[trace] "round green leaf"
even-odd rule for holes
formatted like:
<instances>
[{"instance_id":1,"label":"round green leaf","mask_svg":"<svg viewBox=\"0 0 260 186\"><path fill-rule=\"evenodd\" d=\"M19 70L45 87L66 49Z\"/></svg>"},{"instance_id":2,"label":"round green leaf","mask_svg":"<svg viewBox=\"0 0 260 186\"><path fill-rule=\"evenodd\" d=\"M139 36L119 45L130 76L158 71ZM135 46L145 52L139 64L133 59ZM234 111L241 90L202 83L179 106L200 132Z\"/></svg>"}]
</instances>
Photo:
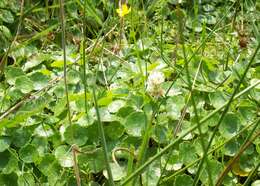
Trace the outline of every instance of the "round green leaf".
<instances>
[{"instance_id":1,"label":"round green leaf","mask_svg":"<svg viewBox=\"0 0 260 186\"><path fill-rule=\"evenodd\" d=\"M88 138L86 134L86 131L87 129L79 125L75 124L68 126L65 131L64 136L66 142L71 145L76 144L77 146L81 146L85 144Z\"/></svg>"},{"instance_id":2,"label":"round green leaf","mask_svg":"<svg viewBox=\"0 0 260 186\"><path fill-rule=\"evenodd\" d=\"M73 157L71 152L69 151L71 150L68 146L64 145L62 145L56 148L54 153L56 158L59 162L59 164L63 167L72 167L73 165Z\"/></svg>"},{"instance_id":3,"label":"round green leaf","mask_svg":"<svg viewBox=\"0 0 260 186\"><path fill-rule=\"evenodd\" d=\"M171 156L166 167L166 170L170 171L174 170L175 171L181 169L181 168L183 165L182 161L179 155L180 153L179 151L175 150L173 150L171 154ZM164 160L166 159L163 160L165 161L168 159Z\"/></svg>"},{"instance_id":4,"label":"round green leaf","mask_svg":"<svg viewBox=\"0 0 260 186\"><path fill-rule=\"evenodd\" d=\"M99 137L98 124L99 123L95 122L93 124L87 127L87 130L86 135L88 138L88 145L89 143L91 144L95 144L99 143Z\"/></svg>"},{"instance_id":5,"label":"round green leaf","mask_svg":"<svg viewBox=\"0 0 260 186\"><path fill-rule=\"evenodd\" d=\"M219 91L215 91L217 92L211 93L209 94L209 98L211 102L212 105L216 108L218 108L224 104L227 100L227 96L224 95L223 92Z\"/></svg>"},{"instance_id":6,"label":"round green leaf","mask_svg":"<svg viewBox=\"0 0 260 186\"><path fill-rule=\"evenodd\" d=\"M35 183L33 175L30 173L25 173L21 175L20 174L18 178L18 182L17 182L19 186L22 186L35 185Z\"/></svg>"},{"instance_id":7,"label":"round green leaf","mask_svg":"<svg viewBox=\"0 0 260 186\"><path fill-rule=\"evenodd\" d=\"M7 81L10 85L14 85L17 78L21 76L25 76L25 73L20 69L22 68L12 67L7 67L5 71L5 74Z\"/></svg>"},{"instance_id":8,"label":"round green leaf","mask_svg":"<svg viewBox=\"0 0 260 186\"><path fill-rule=\"evenodd\" d=\"M207 24L213 25L216 24L217 20L215 16L209 15L206 16L207 22Z\"/></svg>"},{"instance_id":9,"label":"round green leaf","mask_svg":"<svg viewBox=\"0 0 260 186\"><path fill-rule=\"evenodd\" d=\"M192 177L185 174L181 175L180 175L176 177L174 184L174 186L191 186L193 185L193 181Z\"/></svg>"},{"instance_id":10,"label":"round green leaf","mask_svg":"<svg viewBox=\"0 0 260 186\"><path fill-rule=\"evenodd\" d=\"M7 151L3 152L1 152L0 155L0 171L2 171L8 163L9 157L10 157L10 153Z\"/></svg>"},{"instance_id":11,"label":"round green leaf","mask_svg":"<svg viewBox=\"0 0 260 186\"><path fill-rule=\"evenodd\" d=\"M206 4L202 6L204 11L207 12L211 12L215 10L215 7L213 5L209 4Z\"/></svg>"},{"instance_id":12,"label":"round green leaf","mask_svg":"<svg viewBox=\"0 0 260 186\"><path fill-rule=\"evenodd\" d=\"M42 159L38 167L41 172L46 176L51 176L49 175L53 176L58 177L60 173L61 169L61 167L58 162L55 158L55 156L51 154L45 154L45 155Z\"/></svg>"},{"instance_id":13,"label":"round green leaf","mask_svg":"<svg viewBox=\"0 0 260 186\"><path fill-rule=\"evenodd\" d=\"M34 89L33 83L28 77L24 76L21 76L17 78L15 82L15 86L16 88L21 90L21 92L26 93L28 93Z\"/></svg>"},{"instance_id":14,"label":"round green leaf","mask_svg":"<svg viewBox=\"0 0 260 186\"><path fill-rule=\"evenodd\" d=\"M142 112L134 112L127 117L125 121L125 127L128 134L133 136L140 137L142 136L142 132L144 131L146 124L146 115Z\"/></svg>"},{"instance_id":15,"label":"round green leaf","mask_svg":"<svg viewBox=\"0 0 260 186\"><path fill-rule=\"evenodd\" d=\"M0 26L0 32L1 32L3 37L7 40L11 39L12 36L10 31L9 28L5 27L7 26L1 25Z\"/></svg>"},{"instance_id":16,"label":"round green leaf","mask_svg":"<svg viewBox=\"0 0 260 186\"><path fill-rule=\"evenodd\" d=\"M20 128L16 130L15 131L12 135L12 139L13 143L16 147L20 147L24 146L28 141L29 143L29 141L31 137L31 133L25 128Z\"/></svg>"},{"instance_id":17,"label":"round green leaf","mask_svg":"<svg viewBox=\"0 0 260 186\"><path fill-rule=\"evenodd\" d=\"M131 114L131 113L135 111L133 107L128 106L124 106L126 107L123 107L120 109L119 110L117 113L117 116L124 118Z\"/></svg>"},{"instance_id":18,"label":"round green leaf","mask_svg":"<svg viewBox=\"0 0 260 186\"><path fill-rule=\"evenodd\" d=\"M39 90L43 88L48 84L49 78L43 74L39 72L37 72L33 73L30 77L30 80L33 82L34 90Z\"/></svg>"},{"instance_id":19,"label":"round green leaf","mask_svg":"<svg viewBox=\"0 0 260 186\"><path fill-rule=\"evenodd\" d=\"M114 181L118 181L122 179L122 178L126 176L126 171L124 167L122 167L115 163L110 163L110 167L112 172L113 178ZM106 168L103 172L103 174L108 180L108 174Z\"/></svg>"},{"instance_id":20,"label":"round green leaf","mask_svg":"<svg viewBox=\"0 0 260 186\"><path fill-rule=\"evenodd\" d=\"M223 151L225 155L230 156L234 156L238 151L240 146L238 142L235 140L233 140L231 141L226 144L225 145Z\"/></svg>"},{"instance_id":21,"label":"round green leaf","mask_svg":"<svg viewBox=\"0 0 260 186\"><path fill-rule=\"evenodd\" d=\"M2 9L0 13L1 18L4 22L9 23L13 23L14 22L14 18L11 12L7 10Z\"/></svg>"},{"instance_id":22,"label":"round green leaf","mask_svg":"<svg viewBox=\"0 0 260 186\"><path fill-rule=\"evenodd\" d=\"M246 154L242 154L239 160L239 165L242 170L246 172L248 172L252 171L254 167L256 162L258 161L257 159L259 158L259 154L250 155Z\"/></svg>"},{"instance_id":23,"label":"round green leaf","mask_svg":"<svg viewBox=\"0 0 260 186\"><path fill-rule=\"evenodd\" d=\"M18 169L18 161L14 154L16 154L16 153L13 149L13 152L11 153L8 151L7 151L0 153L0 171L4 174L9 174L14 171Z\"/></svg>"},{"instance_id":24,"label":"round green leaf","mask_svg":"<svg viewBox=\"0 0 260 186\"><path fill-rule=\"evenodd\" d=\"M158 143L166 143L168 138L167 135L167 128L163 126L159 125L156 125L154 128L153 135L153 139Z\"/></svg>"},{"instance_id":25,"label":"round green leaf","mask_svg":"<svg viewBox=\"0 0 260 186\"><path fill-rule=\"evenodd\" d=\"M118 112L125 104L126 103L122 100L116 100L114 101L108 105L108 108L109 112L114 113Z\"/></svg>"},{"instance_id":26,"label":"round green leaf","mask_svg":"<svg viewBox=\"0 0 260 186\"><path fill-rule=\"evenodd\" d=\"M146 173L142 175L143 184L146 185L152 186L156 186L158 185L157 183L159 180L161 173L161 168L157 160L157 162L152 163L147 170L147 172Z\"/></svg>"},{"instance_id":27,"label":"round green leaf","mask_svg":"<svg viewBox=\"0 0 260 186\"><path fill-rule=\"evenodd\" d=\"M215 114L210 118L208 119L206 123L208 124L208 126L212 127L216 126L220 117L221 116L217 113Z\"/></svg>"},{"instance_id":28,"label":"round green leaf","mask_svg":"<svg viewBox=\"0 0 260 186\"><path fill-rule=\"evenodd\" d=\"M16 173L12 172L14 173L8 174L0 174L0 185L3 186L18 186L17 181L18 177Z\"/></svg>"},{"instance_id":29,"label":"round green leaf","mask_svg":"<svg viewBox=\"0 0 260 186\"><path fill-rule=\"evenodd\" d=\"M252 104L251 103L251 106L249 102L246 106L246 102L244 105L240 104L241 106L238 107L240 115L241 115L242 124L245 125L249 124L247 123L253 121L255 118L257 114L257 107Z\"/></svg>"},{"instance_id":30,"label":"round green leaf","mask_svg":"<svg viewBox=\"0 0 260 186\"><path fill-rule=\"evenodd\" d=\"M143 101L143 96L139 95L131 95L126 104L135 108L140 109L142 107L144 100Z\"/></svg>"},{"instance_id":31,"label":"round green leaf","mask_svg":"<svg viewBox=\"0 0 260 186\"><path fill-rule=\"evenodd\" d=\"M124 131L124 126L119 122L115 121L110 123L109 124L104 126L104 130L106 135L111 139L117 139L121 137L123 135Z\"/></svg>"},{"instance_id":32,"label":"round green leaf","mask_svg":"<svg viewBox=\"0 0 260 186\"><path fill-rule=\"evenodd\" d=\"M23 147L19 150L19 155L22 160L26 163L30 163L35 162L39 159L39 154L36 147L32 145L29 144Z\"/></svg>"},{"instance_id":33,"label":"round green leaf","mask_svg":"<svg viewBox=\"0 0 260 186\"><path fill-rule=\"evenodd\" d=\"M79 82L80 80L80 73L79 75L78 71L74 70L70 70L67 75L68 75L68 83L71 84L75 84Z\"/></svg>"},{"instance_id":34,"label":"round green leaf","mask_svg":"<svg viewBox=\"0 0 260 186\"><path fill-rule=\"evenodd\" d=\"M197 159L196 150L194 146L189 142L184 142L179 145L180 155L180 157L183 163L187 165L188 164L196 160Z\"/></svg>"},{"instance_id":35,"label":"round green leaf","mask_svg":"<svg viewBox=\"0 0 260 186\"><path fill-rule=\"evenodd\" d=\"M28 71L28 70L33 68L37 66L43 62L44 61L46 61L50 59L51 55L51 53L49 54L42 53L39 51L38 50L37 54L35 54L28 59L24 65L23 68L24 71ZM48 70L43 68L40 70L45 71L45 69L48 73Z\"/></svg>"},{"instance_id":36,"label":"round green leaf","mask_svg":"<svg viewBox=\"0 0 260 186\"><path fill-rule=\"evenodd\" d=\"M238 133L240 126L241 123L239 118L238 118L236 114L232 113L227 113L222 122L219 128L219 130L222 136L226 138L230 138L234 136Z\"/></svg>"},{"instance_id":37,"label":"round green leaf","mask_svg":"<svg viewBox=\"0 0 260 186\"><path fill-rule=\"evenodd\" d=\"M31 143L33 145L36 147L37 147L37 151L38 151L40 156L45 156L45 154L48 150L48 142L46 138L40 137L34 137Z\"/></svg>"},{"instance_id":38,"label":"round green leaf","mask_svg":"<svg viewBox=\"0 0 260 186\"><path fill-rule=\"evenodd\" d=\"M35 127L34 134L35 135L36 135L40 137L44 137L45 138L50 137L54 135L53 129L48 125L46 124L41 124L43 125L39 125L36 129Z\"/></svg>"},{"instance_id":39,"label":"round green leaf","mask_svg":"<svg viewBox=\"0 0 260 186\"><path fill-rule=\"evenodd\" d=\"M209 165L208 170L210 171L213 181L213 186L216 182L218 177L222 171L224 167L221 163L216 160L209 160ZM204 166L200 179L204 185L209 185L209 177L205 166Z\"/></svg>"},{"instance_id":40,"label":"round green leaf","mask_svg":"<svg viewBox=\"0 0 260 186\"><path fill-rule=\"evenodd\" d=\"M252 184L251 186L259 186L260 184L260 180L255 180Z\"/></svg>"},{"instance_id":41,"label":"round green leaf","mask_svg":"<svg viewBox=\"0 0 260 186\"><path fill-rule=\"evenodd\" d=\"M82 149L81 148L82 152L86 152L86 153L78 155L78 163L82 170L88 170L92 173L97 173L103 170L105 167L104 153L103 153L102 149L96 149L87 147L87 148Z\"/></svg>"},{"instance_id":42,"label":"round green leaf","mask_svg":"<svg viewBox=\"0 0 260 186\"><path fill-rule=\"evenodd\" d=\"M100 118L102 122L110 122L118 120L116 116L110 113L107 108L101 107L103 108L99 108L99 113L101 118ZM96 119L97 119L96 111L95 108L92 108L90 111L91 118L92 117Z\"/></svg>"},{"instance_id":43,"label":"round green leaf","mask_svg":"<svg viewBox=\"0 0 260 186\"><path fill-rule=\"evenodd\" d=\"M183 107L185 102L184 103L184 99L183 96L179 95L177 96L172 97L168 99L167 98L166 108L167 114L170 119L175 120L179 119L181 115L181 111Z\"/></svg>"},{"instance_id":44,"label":"round green leaf","mask_svg":"<svg viewBox=\"0 0 260 186\"><path fill-rule=\"evenodd\" d=\"M6 136L0 136L0 152L2 152L6 150L8 147L9 149L9 147L11 143L11 138Z\"/></svg>"},{"instance_id":45,"label":"round green leaf","mask_svg":"<svg viewBox=\"0 0 260 186\"><path fill-rule=\"evenodd\" d=\"M55 95L59 98L63 98L65 93L64 85L62 84L57 84L57 85L54 89L53 91Z\"/></svg>"}]
</instances>

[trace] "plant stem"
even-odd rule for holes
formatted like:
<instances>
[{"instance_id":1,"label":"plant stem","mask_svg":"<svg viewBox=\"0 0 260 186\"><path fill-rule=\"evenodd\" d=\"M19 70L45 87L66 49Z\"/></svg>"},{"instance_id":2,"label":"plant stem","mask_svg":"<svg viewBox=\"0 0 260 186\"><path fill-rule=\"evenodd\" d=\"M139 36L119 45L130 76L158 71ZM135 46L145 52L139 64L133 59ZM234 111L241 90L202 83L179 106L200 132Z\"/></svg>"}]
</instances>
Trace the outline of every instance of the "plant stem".
<instances>
[{"instance_id":1,"label":"plant stem","mask_svg":"<svg viewBox=\"0 0 260 186\"><path fill-rule=\"evenodd\" d=\"M8 56L11 51L12 50L15 43L19 34L20 34L21 26L23 21L24 13L24 0L21 0L20 15L20 16L17 28L16 33L12 41L4 55L0 61L0 76L1 74L4 70Z\"/></svg>"},{"instance_id":2,"label":"plant stem","mask_svg":"<svg viewBox=\"0 0 260 186\"><path fill-rule=\"evenodd\" d=\"M73 166L76 179L77 183L77 186L81 186L80 172L79 171L77 159L77 151L78 151L77 149L78 147L74 145L72 147L73 161Z\"/></svg>"},{"instance_id":3,"label":"plant stem","mask_svg":"<svg viewBox=\"0 0 260 186\"><path fill-rule=\"evenodd\" d=\"M62 42L63 54L63 58L64 62L63 64L64 84L66 97L67 105L68 114L69 124L71 125L72 123L71 119L71 115L69 99L68 91L67 80L67 72L66 49L66 40L65 23L66 25L65 20L66 22L65 18L64 5L64 0L60 0L60 13L61 19L62 35Z\"/></svg>"},{"instance_id":4,"label":"plant stem","mask_svg":"<svg viewBox=\"0 0 260 186\"><path fill-rule=\"evenodd\" d=\"M92 90L93 94L95 107L97 117L99 133L101 139L101 143L103 148L104 157L107 171L108 175L108 179L109 183L110 186L114 186L115 185L113 179L112 172L109 164L109 160L107 152L108 152L105 136L103 127L100 116L97 100L95 89L95 87L94 86Z\"/></svg>"},{"instance_id":5,"label":"plant stem","mask_svg":"<svg viewBox=\"0 0 260 186\"><path fill-rule=\"evenodd\" d=\"M260 162L258 159L258 163L255 167L251 172L250 174L247 178L243 185L244 186L248 186L251 180L257 172L260 166Z\"/></svg>"},{"instance_id":6,"label":"plant stem","mask_svg":"<svg viewBox=\"0 0 260 186\"><path fill-rule=\"evenodd\" d=\"M197 127L199 132L199 136L201 136L199 139L202 147L203 153L204 154L206 154L206 147L204 141L201 137L203 136L201 126L199 120L198 113L195 101L193 95L192 96L193 90L193 86L191 80L189 71L187 58L185 46L184 35L183 37L184 27L184 21L181 20L181 18L179 18L179 29L180 37L182 45L183 55L184 55L185 67L186 74L189 88L190 92L190 96L192 105L194 110L195 118L196 124L197 122ZM209 178L209 185L212 186L213 186L212 176L210 171L209 169L209 165L207 157L206 158L207 167L207 171Z\"/></svg>"},{"instance_id":7,"label":"plant stem","mask_svg":"<svg viewBox=\"0 0 260 186\"><path fill-rule=\"evenodd\" d=\"M88 111L87 96L87 86L86 82L87 84L86 75L86 55L85 51L86 43L86 14L85 15L86 9L86 0L84 0L83 17L83 41L82 52L83 68L83 77L84 93L84 97L85 111L87 118L88 119L89 119L88 115Z\"/></svg>"},{"instance_id":8,"label":"plant stem","mask_svg":"<svg viewBox=\"0 0 260 186\"><path fill-rule=\"evenodd\" d=\"M228 111L230 106L234 99L236 94L238 91L240 87L240 86L244 80L248 71L251 66L258 51L260 47L260 43L259 43L256 49L247 66L239 82L229 100L223 111L217 124L215 127L206 149L206 153L208 151L214 138L217 133L219 127L224 118L224 117ZM202 166L204 162L205 158L206 159L207 154L208 153L204 154L202 159L199 165L199 167L194 180L194 184L192 185L197 185L199 180L201 169L202 171Z\"/></svg>"},{"instance_id":9,"label":"plant stem","mask_svg":"<svg viewBox=\"0 0 260 186\"><path fill-rule=\"evenodd\" d=\"M260 119L257 120L259 121L257 121L255 126L252 130L243 144L240 149L233 158L226 166L226 167L222 172L218 178L216 184L216 186L221 186L222 183L224 179L227 174L232 168L232 166L233 166L235 162L237 162L242 154L256 138L257 137L260 135L260 132L259 132L254 136L251 138L251 137L258 126L258 125L260 121Z\"/></svg>"},{"instance_id":10,"label":"plant stem","mask_svg":"<svg viewBox=\"0 0 260 186\"><path fill-rule=\"evenodd\" d=\"M246 130L252 126L253 126L254 123L258 123L255 121L251 123L242 129L234 136L228 139L213 149L209 151L208 150L208 155L219 149L232 140L238 137ZM167 182L173 178L186 170L194 165L202 159L202 157L199 158L193 162L189 164L183 168L177 171L168 177L163 179L162 183Z\"/></svg>"},{"instance_id":11,"label":"plant stem","mask_svg":"<svg viewBox=\"0 0 260 186\"><path fill-rule=\"evenodd\" d=\"M142 173L146 167L147 167L157 159L167 152L177 143L181 140L187 135L197 129L198 126L196 125L188 129L184 132L178 138L168 145L158 153L145 162L143 165L138 168L128 177L121 183L122 186L125 185L136 176ZM218 112L222 110L228 103L227 101L226 103L225 103L217 109L212 112L205 117L200 120L200 123L201 125L207 121ZM259 84L260 84L260 80L245 89L237 94L234 98L234 100L238 98L246 93L252 89Z\"/></svg>"},{"instance_id":12,"label":"plant stem","mask_svg":"<svg viewBox=\"0 0 260 186\"><path fill-rule=\"evenodd\" d=\"M145 160L146 152L148 144L150 137L154 115L155 112L153 112L150 119L145 123L147 123L146 125L145 132L142 142L138 156L138 159L136 167L137 167L137 168L141 166ZM134 180L133 183L133 185L135 185L135 181L137 180Z\"/></svg>"}]
</instances>

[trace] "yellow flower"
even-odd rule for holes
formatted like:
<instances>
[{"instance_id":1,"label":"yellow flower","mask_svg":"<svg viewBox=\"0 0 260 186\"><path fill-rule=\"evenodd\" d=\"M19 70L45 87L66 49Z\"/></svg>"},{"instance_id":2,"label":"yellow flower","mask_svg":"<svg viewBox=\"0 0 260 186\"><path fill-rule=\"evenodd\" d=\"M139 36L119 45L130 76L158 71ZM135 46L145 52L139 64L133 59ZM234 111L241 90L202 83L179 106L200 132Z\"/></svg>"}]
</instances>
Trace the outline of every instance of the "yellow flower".
<instances>
[{"instance_id":1,"label":"yellow flower","mask_svg":"<svg viewBox=\"0 0 260 186\"><path fill-rule=\"evenodd\" d=\"M128 14L131 10L131 6L129 9L128 6L125 4L123 4L121 8L117 9L116 10L117 14L118 12L119 17L123 17Z\"/></svg>"}]
</instances>

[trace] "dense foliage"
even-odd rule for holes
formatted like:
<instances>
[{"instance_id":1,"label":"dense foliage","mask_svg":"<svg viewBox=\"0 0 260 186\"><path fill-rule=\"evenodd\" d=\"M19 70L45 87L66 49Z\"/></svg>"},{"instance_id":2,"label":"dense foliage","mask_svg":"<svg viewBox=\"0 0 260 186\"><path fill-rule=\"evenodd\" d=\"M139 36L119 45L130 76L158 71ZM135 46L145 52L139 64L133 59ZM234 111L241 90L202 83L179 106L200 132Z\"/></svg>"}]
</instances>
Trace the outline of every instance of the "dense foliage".
<instances>
[{"instance_id":1,"label":"dense foliage","mask_svg":"<svg viewBox=\"0 0 260 186\"><path fill-rule=\"evenodd\" d=\"M12 186L35 185L144 185L148 186L163 185L185 186L194 185L223 185L227 186L244 185L260 186L260 57L259 53L260 39L260 2L253 0L202 0L198 1L182 0L140 0L117 1L107 0L33 0L0 0L0 185Z\"/></svg>"}]
</instances>

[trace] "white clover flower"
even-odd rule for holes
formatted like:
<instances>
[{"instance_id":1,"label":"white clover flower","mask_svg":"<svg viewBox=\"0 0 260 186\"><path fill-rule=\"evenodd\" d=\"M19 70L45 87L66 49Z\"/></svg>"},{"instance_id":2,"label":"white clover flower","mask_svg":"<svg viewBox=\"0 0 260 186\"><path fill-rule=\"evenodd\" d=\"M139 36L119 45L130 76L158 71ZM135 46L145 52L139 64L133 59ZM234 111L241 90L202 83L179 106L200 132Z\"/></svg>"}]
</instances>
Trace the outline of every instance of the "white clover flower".
<instances>
[{"instance_id":1,"label":"white clover flower","mask_svg":"<svg viewBox=\"0 0 260 186\"><path fill-rule=\"evenodd\" d=\"M153 96L158 98L159 97L163 96L164 92L164 91L161 86L161 85L165 80L164 74L161 72L157 71L153 71L149 76L148 78L147 85L147 89L148 93L149 93Z\"/></svg>"},{"instance_id":2,"label":"white clover flower","mask_svg":"<svg viewBox=\"0 0 260 186\"><path fill-rule=\"evenodd\" d=\"M163 73L158 71L154 71L149 75L148 80L148 87L149 85L152 86L156 86L162 84L164 82L165 78Z\"/></svg>"},{"instance_id":3,"label":"white clover flower","mask_svg":"<svg viewBox=\"0 0 260 186\"><path fill-rule=\"evenodd\" d=\"M116 89L120 87L119 84L115 83L112 83L109 87L110 90Z\"/></svg>"}]
</instances>

